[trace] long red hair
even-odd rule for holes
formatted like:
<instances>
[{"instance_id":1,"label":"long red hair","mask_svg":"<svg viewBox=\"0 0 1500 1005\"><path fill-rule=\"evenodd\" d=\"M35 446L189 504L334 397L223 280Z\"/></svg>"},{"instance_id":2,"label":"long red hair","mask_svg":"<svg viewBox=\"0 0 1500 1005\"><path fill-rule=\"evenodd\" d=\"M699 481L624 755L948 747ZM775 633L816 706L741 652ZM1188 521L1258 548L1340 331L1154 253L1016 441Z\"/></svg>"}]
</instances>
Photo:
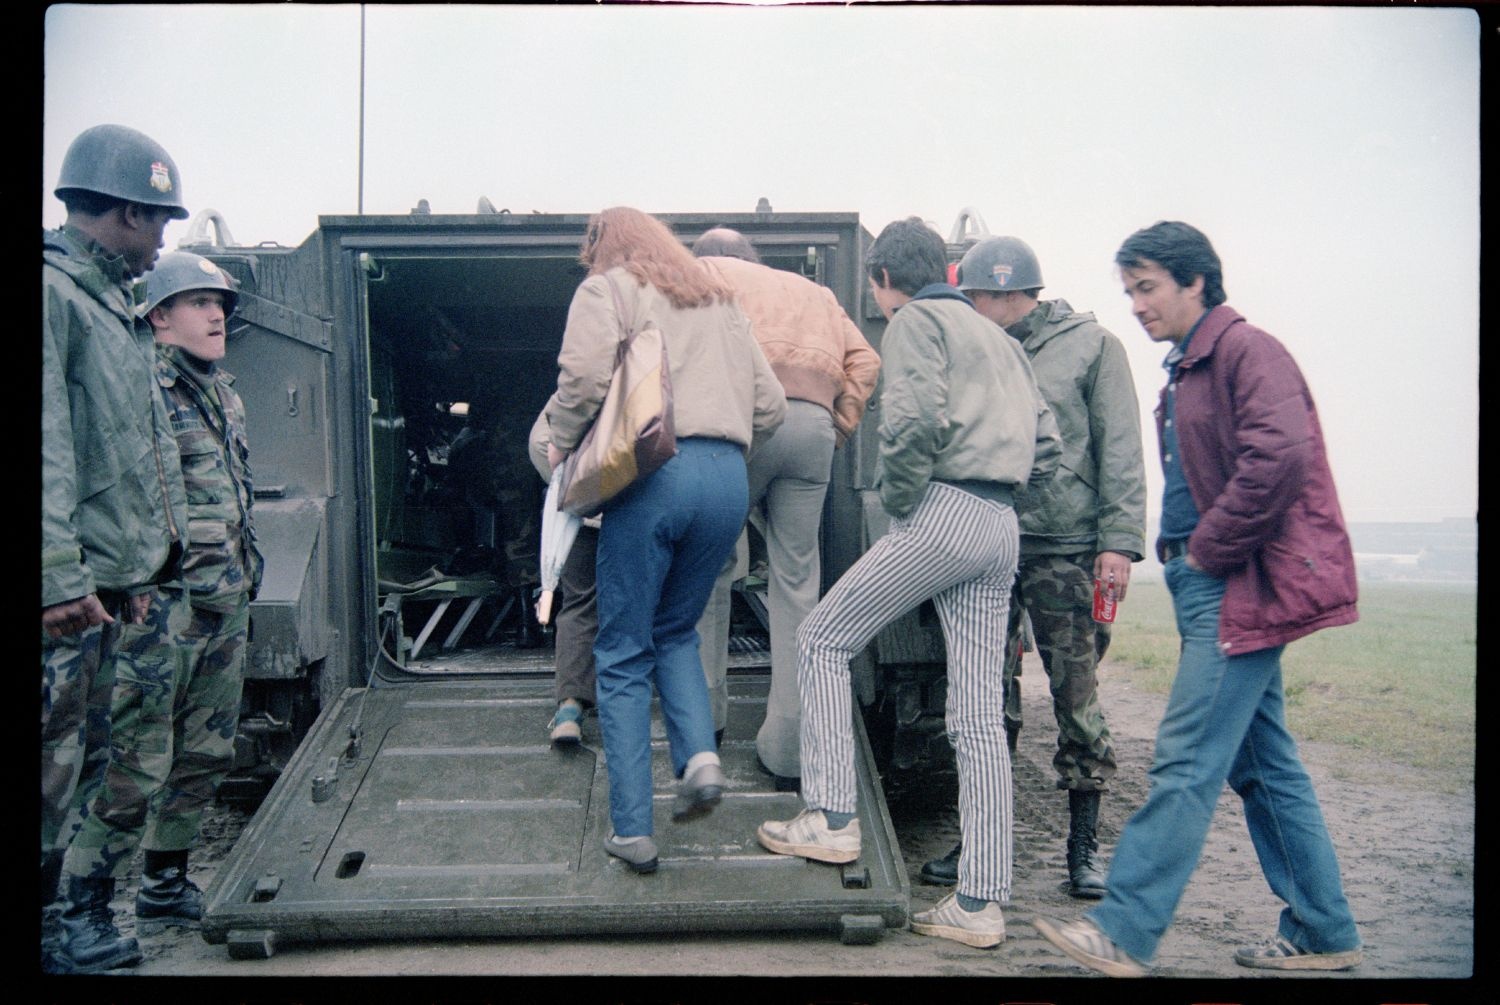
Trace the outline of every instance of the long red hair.
<instances>
[{"instance_id":1,"label":"long red hair","mask_svg":"<svg viewBox=\"0 0 1500 1005\"><path fill-rule=\"evenodd\" d=\"M612 207L590 217L579 259L589 270L590 275L601 274L616 266L622 266L641 283L653 285L678 309L708 306L715 302L732 302L734 292L701 262L693 256L664 223L649 215L629 207Z\"/></svg>"}]
</instances>

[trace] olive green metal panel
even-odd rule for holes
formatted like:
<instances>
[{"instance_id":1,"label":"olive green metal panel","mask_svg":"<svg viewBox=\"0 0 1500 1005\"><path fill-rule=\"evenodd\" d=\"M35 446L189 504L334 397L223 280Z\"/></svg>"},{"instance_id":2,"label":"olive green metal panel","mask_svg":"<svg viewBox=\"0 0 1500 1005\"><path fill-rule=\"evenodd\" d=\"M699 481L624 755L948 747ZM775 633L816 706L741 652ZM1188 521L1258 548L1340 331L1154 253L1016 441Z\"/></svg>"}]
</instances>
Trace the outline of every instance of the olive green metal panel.
<instances>
[{"instance_id":1,"label":"olive green metal panel","mask_svg":"<svg viewBox=\"0 0 1500 1005\"><path fill-rule=\"evenodd\" d=\"M818 929L847 936L850 916L892 927L906 924L910 889L862 729L858 729L859 809L865 847L858 862L840 867L766 853L755 840L755 828L765 819L790 817L801 809L800 796L777 792L756 763L754 737L764 713L768 678L731 676L731 712L721 756L729 784L721 805L709 816L681 824L671 821L673 781L660 717L653 718L653 766L660 869L652 875L636 875L601 849L608 827L608 784L597 719L586 720L582 745L571 750L550 747L544 727L552 707L551 680L439 683L351 690L325 712L207 890L203 932L208 941L268 945L335 940L653 932Z\"/></svg>"},{"instance_id":2,"label":"olive green metal panel","mask_svg":"<svg viewBox=\"0 0 1500 1005\"><path fill-rule=\"evenodd\" d=\"M252 603L253 639L243 672L248 679L295 678L304 668L327 657L329 632L326 619L327 600L319 546L326 517L326 500L319 498L257 499L254 508L259 548L266 562L258 598Z\"/></svg>"}]
</instances>

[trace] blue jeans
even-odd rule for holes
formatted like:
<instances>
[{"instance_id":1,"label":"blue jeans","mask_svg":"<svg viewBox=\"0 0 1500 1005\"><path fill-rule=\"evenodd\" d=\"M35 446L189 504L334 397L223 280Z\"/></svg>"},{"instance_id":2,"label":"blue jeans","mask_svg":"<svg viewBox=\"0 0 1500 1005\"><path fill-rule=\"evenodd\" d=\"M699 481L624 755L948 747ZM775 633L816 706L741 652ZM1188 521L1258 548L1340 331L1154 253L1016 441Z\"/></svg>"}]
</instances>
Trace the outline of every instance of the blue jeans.
<instances>
[{"instance_id":1,"label":"blue jeans","mask_svg":"<svg viewBox=\"0 0 1500 1005\"><path fill-rule=\"evenodd\" d=\"M1313 789L1285 723L1279 647L1226 657L1218 644L1218 624L1225 583L1174 558L1165 567L1182 642L1179 666L1157 738L1147 801L1127 822L1113 856L1106 897L1087 915L1115 944L1141 962L1151 961L1200 857L1216 803L1226 781L1242 800L1248 829L1269 887L1285 904L1278 932L1295 946L1316 953L1355 949L1361 943L1342 889L1338 863Z\"/></svg>"},{"instance_id":2,"label":"blue jeans","mask_svg":"<svg viewBox=\"0 0 1500 1005\"><path fill-rule=\"evenodd\" d=\"M678 441L678 454L654 474L627 489L606 507L598 538L596 578L599 627L594 646L598 707L610 785L610 813L617 836L652 835L651 708L653 682L659 696L675 775L680 777L691 755L715 749L713 719L699 652L697 625L715 579L735 543L747 516L747 477L742 447L727 441L687 437Z\"/></svg>"}]
</instances>

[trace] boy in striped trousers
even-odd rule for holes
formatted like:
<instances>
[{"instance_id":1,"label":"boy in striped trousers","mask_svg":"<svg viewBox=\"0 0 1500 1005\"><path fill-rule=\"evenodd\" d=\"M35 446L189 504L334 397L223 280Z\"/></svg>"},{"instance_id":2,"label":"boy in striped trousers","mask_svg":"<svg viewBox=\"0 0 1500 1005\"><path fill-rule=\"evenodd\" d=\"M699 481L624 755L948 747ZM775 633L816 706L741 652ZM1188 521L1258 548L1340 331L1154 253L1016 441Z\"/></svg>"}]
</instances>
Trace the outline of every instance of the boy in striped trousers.
<instances>
[{"instance_id":1,"label":"boy in striped trousers","mask_svg":"<svg viewBox=\"0 0 1500 1005\"><path fill-rule=\"evenodd\" d=\"M887 225L869 250L866 266L873 296L890 322L882 341L884 383L880 413L880 494L892 528L831 589L798 631L803 812L790 821L766 821L757 836L769 851L833 863L850 862L859 856L849 661L888 623L931 598L941 621L948 652L947 733L957 758L962 849L956 891L931 910L913 915L912 930L987 949L1005 939L1001 904L1008 900L1011 880L1011 787L1003 720L1002 669L1009 599L1020 544L1012 497L1021 487L1050 478L1060 454L1057 428L1020 347L947 282L944 240L919 219L914 217Z\"/></svg>"}]
</instances>

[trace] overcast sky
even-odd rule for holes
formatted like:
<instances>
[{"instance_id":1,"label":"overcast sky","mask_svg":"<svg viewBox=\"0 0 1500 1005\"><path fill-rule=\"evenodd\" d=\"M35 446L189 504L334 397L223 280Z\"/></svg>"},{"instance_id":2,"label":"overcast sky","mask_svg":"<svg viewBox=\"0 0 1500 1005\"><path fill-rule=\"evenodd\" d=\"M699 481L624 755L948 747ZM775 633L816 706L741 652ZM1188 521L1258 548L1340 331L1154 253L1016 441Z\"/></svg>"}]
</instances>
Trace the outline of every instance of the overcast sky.
<instances>
[{"instance_id":1,"label":"overcast sky","mask_svg":"<svg viewBox=\"0 0 1500 1005\"><path fill-rule=\"evenodd\" d=\"M1039 253L1050 296L1094 312L1128 346L1146 420L1161 382L1161 356L1130 315L1111 258L1124 236L1159 219L1184 219L1208 233L1223 260L1230 305L1286 343L1303 368L1318 403L1346 515L1352 520L1431 520L1477 513L1480 22L1472 11L1411 8L833 7L367 7L364 212L405 213L426 197L435 213L473 213L480 195L513 212L588 212L623 203L652 212L749 212L763 195L777 211L857 211L870 232L913 213L948 233L965 206L978 210L992 233L1021 236ZM52 6L45 16L42 225L60 225L63 207L51 194L65 147L80 130L105 121L132 125L161 142L177 161L189 210L218 209L238 243L301 244L324 215L358 209L360 8L278 4L259 6ZM1148 433L1152 524L1159 506L1159 460ZM168 227L169 248L188 231L185 221Z\"/></svg>"}]
</instances>

